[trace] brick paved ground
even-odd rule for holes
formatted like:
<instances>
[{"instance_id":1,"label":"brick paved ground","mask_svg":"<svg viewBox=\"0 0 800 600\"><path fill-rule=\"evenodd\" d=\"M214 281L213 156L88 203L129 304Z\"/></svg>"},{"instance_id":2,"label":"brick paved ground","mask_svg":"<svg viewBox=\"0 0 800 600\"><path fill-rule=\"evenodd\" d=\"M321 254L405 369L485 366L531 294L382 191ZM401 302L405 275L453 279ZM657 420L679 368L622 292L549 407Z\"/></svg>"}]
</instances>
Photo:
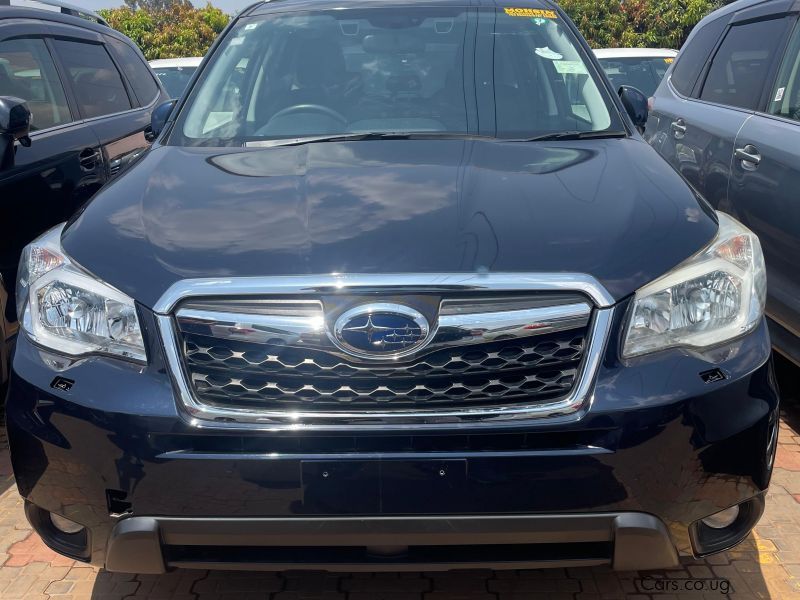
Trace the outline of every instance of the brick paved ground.
<instances>
[{"instance_id":1,"label":"brick paved ground","mask_svg":"<svg viewBox=\"0 0 800 600\"><path fill-rule=\"evenodd\" d=\"M5 440L0 432L0 600L154 599L197 600L510 600L582 600L617 599L690 600L730 597L736 599L765 598L800 598L800 397L793 392L792 398L784 399L777 460L765 514L753 535L734 550L672 571L645 573L617 573L605 568L502 572L483 571L451 573L359 574L214 572L179 570L158 577L111 574L62 558L46 548L28 526L15 488ZM719 578L729 580L732 592L672 592L673 581L680 590L687 578L706 579ZM654 585L667 592L653 594Z\"/></svg>"}]
</instances>

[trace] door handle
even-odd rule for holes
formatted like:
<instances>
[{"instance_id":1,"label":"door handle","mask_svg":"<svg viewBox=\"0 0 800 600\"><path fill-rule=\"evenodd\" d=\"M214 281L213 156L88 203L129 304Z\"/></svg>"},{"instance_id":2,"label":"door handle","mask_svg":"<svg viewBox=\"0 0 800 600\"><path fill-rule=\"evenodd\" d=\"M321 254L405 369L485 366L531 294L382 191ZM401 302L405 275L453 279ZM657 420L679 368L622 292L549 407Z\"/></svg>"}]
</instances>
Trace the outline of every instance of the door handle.
<instances>
[{"instance_id":1,"label":"door handle","mask_svg":"<svg viewBox=\"0 0 800 600\"><path fill-rule=\"evenodd\" d=\"M734 155L736 159L741 161L742 168L750 171L755 170L760 163L762 158L755 146L749 144L741 148L735 148Z\"/></svg>"},{"instance_id":2,"label":"door handle","mask_svg":"<svg viewBox=\"0 0 800 600\"><path fill-rule=\"evenodd\" d=\"M680 118L673 122L672 122L670 126L673 132L675 139L681 139L686 135L687 128L683 119Z\"/></svg>"},{"instance_id":3,"label":"door handle","mask_svg":"<svg viewBox=\"0 0 800 600\"><path fill-rule=\"evenodd\" d=\"M93 171L100 160L101 156L98 150L91 148L85 148L79 155L79 163L82 169L86 171Z\"/></svg>"}]
</instances>

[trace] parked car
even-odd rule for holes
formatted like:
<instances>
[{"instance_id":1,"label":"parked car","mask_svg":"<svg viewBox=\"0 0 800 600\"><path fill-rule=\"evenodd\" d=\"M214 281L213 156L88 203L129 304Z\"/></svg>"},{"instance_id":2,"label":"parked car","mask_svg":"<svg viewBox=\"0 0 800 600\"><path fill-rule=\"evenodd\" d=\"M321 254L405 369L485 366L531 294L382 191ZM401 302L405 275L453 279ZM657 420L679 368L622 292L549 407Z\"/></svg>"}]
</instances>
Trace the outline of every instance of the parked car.
<instances>
[{"instance_id":1,"label":"parked car","mask_svg":"<svg viewBox=\"0 0 800 600\"><path fill-rule=\"evenodd\" d=\"M190 57L188 58L162 59L150 61L150 65L171 98L178 98L183 92L202 61L202 57Z\"/></svg>"},{"instance_id":2,"label":"parked car","mask_svg":"<svg viewBox=\"0 0 800 600\"><path fill-rule=\"evenodd\" d=\"M637 88L648 97L652 96L678 52L670 49L634 48L607 48L593 50L609 79L617 90L622 85L629 85Z\"/></svg>"},{"instance_id":3,"label":"parked car","mask_svg":"<svg viewBox=\"0 0 800 600\"><path fill-rule=\"evenodd\" d=\"M675 566L680 555L701 556L731 547L747 536L762 512L776 445L778 401L763 310L765 284L759 239L733 217L713 210L636 132L647 119L647 98L625 85L618 97L576 27L554 3L525 0L512 9L470 5L459 0L425 3L286 0L255 5L239 13L213 46L191 90L153 113L154 145L136 165L96 195L80 214L26 247L19 280L22 324L12 363L6 418L13 466L29 520L51 549L112 571L158 573L172 567L272 569L433 569L610 564L624 570Z\"/></svg>"},{"instance_id":4,"label":"parked car","mask_svg":"<svg viewBox=\"0 0 800 600\"><path fill-rule=\"evenodd\" d=\"M22 248L39 234L70 217L99 189L139 155L150 144L146 139L153 108L167 98L137 48L128 38L113 30L98 16L78 8L62 6L56 2L39 2L40 6L61 8L61 12L25 7L9 6L8 0L0 2L0 122L6 129L0 132L0 196L3 200L3 233L0 237L0 274L6 283L10 301L6 316L9 321L15 322L14 284ZM26 135L18 135L8 129L10 119L19 122L23 115L32 114Z\"/></svg>"},{"instance_id":5,"label":"parked car","mask_svg":"<svg viewBox=\"0 0 800 600\"><path fill-rule=\"evenodd\" d=\"M767 312L773 344L779 352L800 365L800 208L795 189L800 185L800 81L795 75L800 67L800 29L795 11L787 3L741 0L709 15L696 26L668 75L655 94L655 108L647 124L646 139L716 207L734 216L760 237L768 270Z\"/></svg>"}]
</instances>

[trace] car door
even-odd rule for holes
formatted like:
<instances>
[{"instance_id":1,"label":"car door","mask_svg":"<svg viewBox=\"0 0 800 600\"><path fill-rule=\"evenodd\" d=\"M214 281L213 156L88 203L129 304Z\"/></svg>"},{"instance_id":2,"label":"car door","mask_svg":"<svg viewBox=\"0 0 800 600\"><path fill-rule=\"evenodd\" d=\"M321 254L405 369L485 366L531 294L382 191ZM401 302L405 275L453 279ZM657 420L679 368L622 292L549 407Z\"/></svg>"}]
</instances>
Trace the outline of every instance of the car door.
<instances>
[{"instance_id":1,"label":"car door","mask_svg":"<svg viewBox=\"0 0 800 600\"><path fill-rule=\"evenodd\" d=\"M14 164L0 172L0 202L3 228L0 237L0 272L12 296L20 252L24 245L52 226L67 219L103 185L105 178L103 163L99 153L99 142L92 128L81 123L73 100L63 85L57 62L53 59L47 26L31 21L17 22L11 25L0 25L0 95L16 96L26 100L32 113L31 144L27 147L16 143Z\"/></svg>"},{"instance_id":2,"label":"car door","mask_svg":"<svg viewBox=\"0 0 800 600\"><path fill-rule=\"evenodd\" d=\"M723 195L727 185L727 172L736 132L741 124L747 117L747 112L736 109L724 109L699 100L699 83L715 51L726 30L731 15L725 15L696 28L687 41L666 77L659 86L654 96L645 131L645 139L679 172L696 188L708 197Z\"/></svg>"},{"instance_id":3,"label":"car door","mask_svg":"<svg viewBox=\"0 0 800 600\"><path fill-rule=\"evenodd\" d=\"M665 103L673 114L668 126L673 151L667 152L673 164L716 208L727 207L731 159L737 134L759 105L765 92L764 87L774 70L775 59L782 51L794 17L789 17L784 14L757 14L748 10L734 15L710 62L701 74L692 91L692 99L677 98L672 106L658 97L655 105L660 110Z\"/></svg>"},{"instance_id":4,"label":"car door","mask_svg":"<svg viewBox=\"0 0 800 600\"><path fill-rule=\"evenodd\" d=\"M762 108L743 125L737 136L732 164L732 174L729 191L729 210L759 236L765 256L768 274L768 291L767 314L796 337L800 336L800 214L800 107L800 28L796 24L782 61L775 59L781 66Z\"/></svg>"},{"instance_id":5,"label":"car door","mask_svg":"<svg viewBox=\"0 0 800 600\"><path fill-rule=\"evenodd\" d=\"M90 30L80 30L63 25L57 25L58 36L53 42L70 87L73 91L80 116L91 126L100 142L102 158L109 178L118 175L126 164L130 163L150 145L145 138L145 130L150 124L150 112L141 106L134 92L121 72L117 63L113 58L105 36ZM154 104L156 96L149 100Z\"/></svg>"}]
</instances>

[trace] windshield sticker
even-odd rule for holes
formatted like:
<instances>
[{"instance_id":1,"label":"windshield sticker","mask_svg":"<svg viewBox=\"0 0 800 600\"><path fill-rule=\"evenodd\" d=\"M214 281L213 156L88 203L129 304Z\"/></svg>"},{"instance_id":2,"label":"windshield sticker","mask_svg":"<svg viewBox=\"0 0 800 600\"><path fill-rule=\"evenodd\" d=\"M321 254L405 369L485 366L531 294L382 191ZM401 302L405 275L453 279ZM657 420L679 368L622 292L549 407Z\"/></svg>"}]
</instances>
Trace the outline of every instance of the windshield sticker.
<instances>
[{"instance_id":1,"label":"windshield sticker","mask_svg":"<svg viewBox=\"0 0 800 600\"><path fill-rule=\"evenodd\" d=\"M540 48L536 48L534 53L541 57L552 60L559 60L563 58L562 55L552 50L548 47L544 47Z\"/></svg>"},{"instance_id":2,"label":"windshield sticker","mask_svg":"<svg viewBox=\"0 0 800 600\"><path fill-rule=\"evenodd\" d=\"M777 89L777 90L774 101L777 102L781 101L783 99L785 91L785 87L781 87Z\"/></svg>"},{"instance_id":3,"label":"windshield sticker","mask_svg":"<svg viewBox=\"0 0 800 600\"><path fill-rule=\"evenodd\" d=\"M664 61L666 64L670 64L674 62L674 58L672 57L666 57L665 56Z\"/></svg>"},{"instance_id":4,"label":"windshield sticker","mask_svg":"<svg viewBox=\"0 0 800 600\"><path fill-rule=\"evenodd\" d=\"M525 8L504 8L505 13L510 16L516 17L553 19L557 19L557 15L556 11L552 10Z\"/></svg>"},{"instance_id":5,"label":"windshield sticker","mask_svg":"<svg viewBox=\"0 0 800 600\"><path fill-rule=\"evenodd\" d=\"M552 62L558 74L588 74L587 68L583 62L578 60L573 61L567 60L556 60Z\"/></svg>"}]
</instances>

